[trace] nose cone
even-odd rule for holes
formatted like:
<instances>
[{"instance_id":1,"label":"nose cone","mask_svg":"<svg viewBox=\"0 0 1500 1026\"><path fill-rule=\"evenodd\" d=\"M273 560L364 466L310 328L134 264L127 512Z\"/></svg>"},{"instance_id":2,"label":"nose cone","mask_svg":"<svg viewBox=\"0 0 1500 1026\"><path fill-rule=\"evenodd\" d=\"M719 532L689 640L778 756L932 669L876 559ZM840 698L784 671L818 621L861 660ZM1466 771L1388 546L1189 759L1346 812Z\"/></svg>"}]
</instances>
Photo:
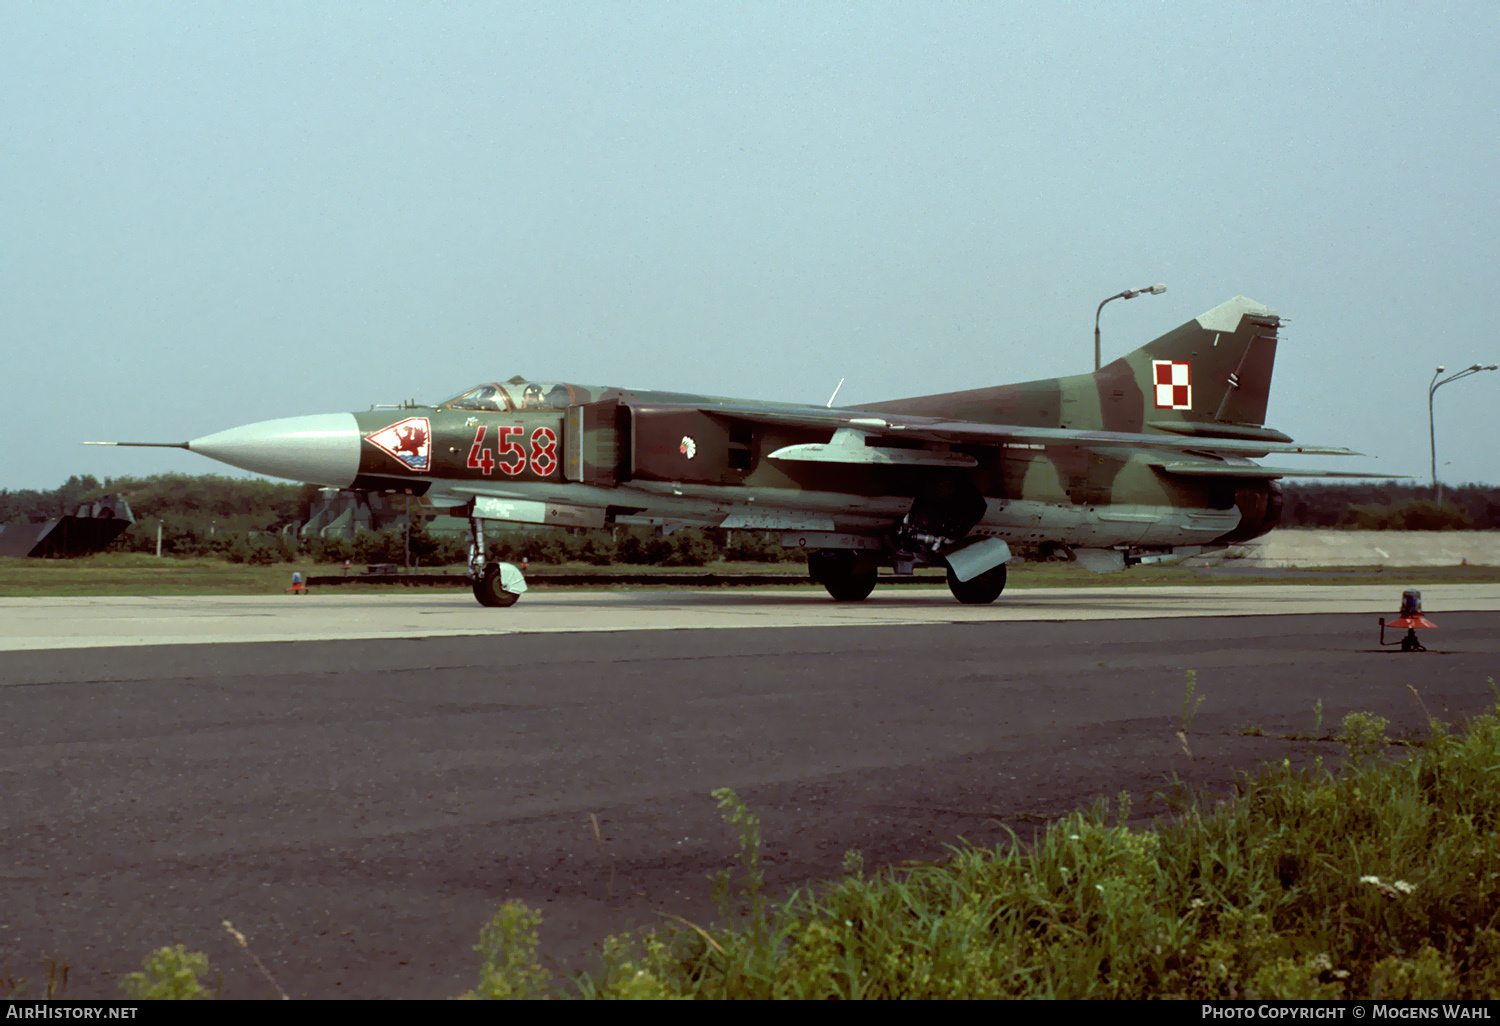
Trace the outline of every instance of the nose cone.
<instances>
[{"instance_id":1,"label":"nose cone","mask_svg":"<svg viewBox=\"0 0 1500 1026\"><path fill-rule=\"evenodd\" d=\"M287 418L255 423L219 432L188 442L188 449L225 463L264 475L341 488L350 486L358 473L361 438L354 414L341 413Z\"/></svg>"}]
</instances>

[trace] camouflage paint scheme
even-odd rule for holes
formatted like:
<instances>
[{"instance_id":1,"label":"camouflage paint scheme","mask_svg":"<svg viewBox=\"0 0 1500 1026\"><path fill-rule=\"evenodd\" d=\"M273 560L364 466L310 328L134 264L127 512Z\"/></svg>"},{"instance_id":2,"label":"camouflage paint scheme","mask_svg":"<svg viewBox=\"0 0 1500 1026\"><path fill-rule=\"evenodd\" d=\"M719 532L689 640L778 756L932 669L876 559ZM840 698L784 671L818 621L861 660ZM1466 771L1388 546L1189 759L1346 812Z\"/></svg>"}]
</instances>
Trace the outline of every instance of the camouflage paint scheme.
<instances>
[{"instance_id":1,"label":"camouflage paint scheme","mask_svg":"<svg viewBox=\"0 0 1500 1026\"><path fill-rule=\"evenodd\" d=\"M1292 440L1263 426L1280 319L1273 312L1240 298L1089 374L878 403L838 410L599 386L509 383L491 385L505 410L457 409L454 403L355 414L365 436L421 411L433 421L433 463L427 472L413 473L375 445L365 445L355 488L432 491L434 500L469 493L598 508L605 522L647 522L718 527L733 513L754 505L771 528L778 510L785 522L833 517L833 530L860 532L887 530L935 480L964 479L997 508L1020 500L1070 510L1123 504L1169 512L1190 509L1224 512L1237 508L1235 491L1246 508L1221 535L1192 542L1226 542L1263 533L1274 525L1269 477L1247 464L1244 478L1178 475L1163 470L1162 451L1123 444L1089 444L1087 439L1007 444L922 441L927 450L967 453L977 464L970 469L782 460L771 455L790 445L830 442L831 430L870 414L1081 432L1150 433L1187 450L1189 438L1261 441L1259 456ZM1193 402L1188 410L1156 407L1152 361L1178 361L1191 365ZM1000 533L1017 540L1071 542L1016 525ZM893 431L875 430L872 441L904 446L913 444ZM1146 532L1124 526L1109 544L1129 544ZM527 387L554 397L541 403L524 402ZM562 465L569 440L583 464ZM547 459L550 438L557 440L555 469ZM1228 469L1223 457L1189 456ZM537 428L552 432L534 445ZM679 491L693 502L669 502ZM787 424L764 415L789 414ZM506 429L503 465L499 432ZM601 487L583 492L573 482Z\"/></svg>"},{"instance_id":2,"label":"camouflage paint scheme","mask_svg":"<svg viewBox=\"0 0 1500 1026\"><path fill-rule=\"evenodd\" d=\"M1009 543L1045 544L1073 553L1090 569L1113 570L1146 559L1186 555L1259 536L1276 525L1280 512L1279 477L1315 472L1257 466L1251 459L1282 452L1355 456L1348 449L1291 445L1291 438L1264 425L1281 318L1263 305L1238 296L1093 373L837 408L514 379L478 386L440 404L376 409L352 415L359 435L357 472L325 454L300 463L290 442L270 461L242 456L238 441L287 423L268 421L185 445L252 470L339 487L411 493L430 507L472 518L478 536L485 520L586 527L631 524L779 531L784 543L809 549L811 574L839 598L864 598L881 563L904 573L919 565L949 566L949 584L961 601L989 601L1000 593Z\"/></svg>"}]
</instances>

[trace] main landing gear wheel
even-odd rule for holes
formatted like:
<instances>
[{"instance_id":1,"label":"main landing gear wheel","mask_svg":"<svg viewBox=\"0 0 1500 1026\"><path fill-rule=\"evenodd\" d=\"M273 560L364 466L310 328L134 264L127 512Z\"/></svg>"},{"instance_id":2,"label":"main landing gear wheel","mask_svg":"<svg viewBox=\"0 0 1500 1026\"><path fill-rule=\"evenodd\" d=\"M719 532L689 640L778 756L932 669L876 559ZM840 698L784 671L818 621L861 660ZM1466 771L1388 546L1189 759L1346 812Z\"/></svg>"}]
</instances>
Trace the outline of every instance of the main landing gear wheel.
<instances>
[{"instance_id":1,"label":"main landing gear wheel","mask_svg":"<svg viewBox=\"0 0 1500 1026\"><path fill-rule=\"evenodd\" d=\"M515 604L519 598L519 593L505 590L501 581L501 568L499 563L492 562L485 565L479 577L473 584L473 594L480 604L487 607L508 607Z\"/></svg>"},{"instance_id":2,"label":"main landing gear wheel","mask_svg":"<svg viewBox=\"0 0 1500 1026\"><path fill-rule=\"evenodd\" d=\"M966 604L988 604L996 600L1003 591L1006 581L1006 565L1003 563L965 582L959 582L951 568L947 573L947 583L954 597L960 602Z\"/></svg>"},{"instance_id":3,"label":"main landing gear wheel","mask_svg":"<svg viewBox=\"0 0 1500 1026\"><path fill-rule=\"evenodd\" d=\"M873 556L850 550L827 549L810 552L808 565L810 579L823 585L834 600L843 602L864 600L873 591L878 574L878 564Z\"/></svg>"}]
</instances>

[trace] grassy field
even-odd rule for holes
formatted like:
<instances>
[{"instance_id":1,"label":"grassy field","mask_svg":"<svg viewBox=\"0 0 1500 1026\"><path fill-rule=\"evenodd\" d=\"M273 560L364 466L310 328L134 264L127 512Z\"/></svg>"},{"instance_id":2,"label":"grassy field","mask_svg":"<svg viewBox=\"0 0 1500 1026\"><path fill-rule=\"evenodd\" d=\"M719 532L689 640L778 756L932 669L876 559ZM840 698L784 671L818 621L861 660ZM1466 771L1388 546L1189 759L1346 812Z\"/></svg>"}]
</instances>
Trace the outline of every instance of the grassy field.
<instances>
[{"instance_id":1,"label":"grassy field","mask_svg":"<svg viewBox=\"0 0 1500 1026\"><path fill-rule=\"evenodd\" d=\"M206 558L186 559L160 558L144 554L100 554L83 558L60 560L0 557L0 597L198 595L264 595L288 589L293 571L305 576L344 574L343 565L302 562L256 566ZM1339 584L1392 583L1403 587L1447 583L1491 583L1500 581L1500 567L1342 568L1291 571L1210 569L1173 566L1146 566L1111 575L1097 575L1065 562L1019 564L1011 567L1008 588L1219 585L1298 583ZM675 574L801 574L802 563L718 563L702 567L599 567L582 564L531 565L532 572L611 572ZM420 573L449 573L455 577L454 587L462 587L463 566L421 568ZM340 585L339 592L388 592L390 585ZM942 587L943 573L929 569L918 573L918 582Z\"/></svg>"}]
</instances>

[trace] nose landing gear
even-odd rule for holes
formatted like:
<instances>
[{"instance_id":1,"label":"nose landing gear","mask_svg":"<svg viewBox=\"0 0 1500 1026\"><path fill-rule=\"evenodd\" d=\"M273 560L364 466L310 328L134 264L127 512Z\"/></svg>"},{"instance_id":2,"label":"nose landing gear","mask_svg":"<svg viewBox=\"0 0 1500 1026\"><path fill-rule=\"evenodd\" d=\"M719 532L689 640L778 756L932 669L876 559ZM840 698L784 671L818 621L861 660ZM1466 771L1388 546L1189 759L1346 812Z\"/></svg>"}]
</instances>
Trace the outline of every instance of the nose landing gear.
<instances>
[{"instance_id":1,"label":"nose landing gear","mask_svg":"<svg viewBox=\"0 0 1500 1026\"><path fill-rule=\"evenodd\" d=\"M485 546L481 520L471 517L470 522L472 538L469 556L468 576L476 599L483 607L502 608L514 605L527 587L522 572L512 564L494 561L484 562Z\"/></svg>"}]
</instances>

